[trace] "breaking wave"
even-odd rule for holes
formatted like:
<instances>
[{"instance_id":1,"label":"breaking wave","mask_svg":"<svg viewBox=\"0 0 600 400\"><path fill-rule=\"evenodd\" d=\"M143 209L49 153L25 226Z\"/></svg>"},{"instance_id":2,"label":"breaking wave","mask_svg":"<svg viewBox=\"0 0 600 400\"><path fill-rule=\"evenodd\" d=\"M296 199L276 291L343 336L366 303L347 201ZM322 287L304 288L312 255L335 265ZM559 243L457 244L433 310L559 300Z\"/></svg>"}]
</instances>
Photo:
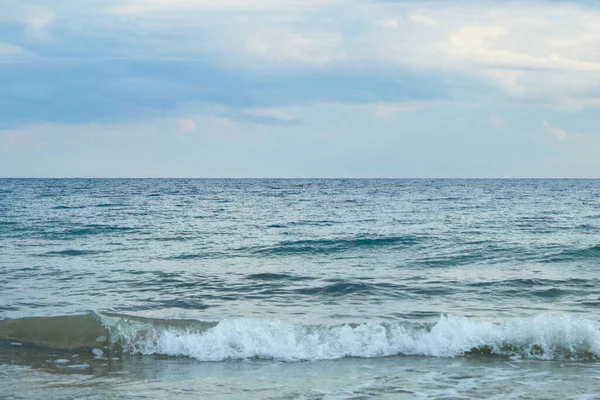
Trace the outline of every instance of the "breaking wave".
<instances>
[{"instance_id":1,"label":"breaking wave","mask_svg":"<svg viewBox=\"0 0 600 400\"><path fill-rule=\"evenodd\" d=\"M600 360L600 326L598 322L566 315L542 315L532 318L507 320L496 323L443 314L435 324L374 322L337 325L300 325L275 320L253 319L228 319L216 323L191 320L176 320L145 318L114 314L85 314L87 315L26 318L0 321L0 339L32 345L66 349L96 347L99 338L106 337L111 343L112 351L151 355L181 356L212 362L243 359L272 359L290 362L313 360L328 360L352 357L424 356L441 357L513 356L530 359L551 360Z\"/></svg>"}]
</instances>

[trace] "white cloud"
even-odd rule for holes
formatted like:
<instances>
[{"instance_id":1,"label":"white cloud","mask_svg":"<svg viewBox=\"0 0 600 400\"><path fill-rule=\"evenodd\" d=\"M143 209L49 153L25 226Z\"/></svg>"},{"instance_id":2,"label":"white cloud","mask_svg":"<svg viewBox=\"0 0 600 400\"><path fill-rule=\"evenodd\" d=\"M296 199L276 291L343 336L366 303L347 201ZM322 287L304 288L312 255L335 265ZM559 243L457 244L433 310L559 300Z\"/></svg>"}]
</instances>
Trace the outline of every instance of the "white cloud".
<instances>
[{"instance_id":1,"label":"white cloud","mask_svg":"<svg viewBox=\"0 0 600 400\"><path fill-rule=\"evenodd\" d=\"M534 91L531 87L520 82L524 74L522 71L518 71L507 69L492 69L481 73L483 74L494 83L501 88L508 94L519 97L529 95L534 93Z\"/></svg>"},{"instance_id":2,"label":"white cloud","mask_svg":"<svg viewBox=\"0 0 600 400\"><path fill-rule=\"evenodd\" d=\"M48 8L36 6L26 6L24 9L24 13L23 22L27 25L30 30L35 31L40 31L46 28L52 24L55 18L55 12Z\"/></svg>"},{"instance_id":3,"label":"white cloud","mask_svg":"<svg viewBox=\"0 0 600 400\"><path fill-rule=\"evenodd\" d=\"M20 46L0 42L0 63L8 63L19 62L27 60L32 59L34 55L30 52Z\"/></svg>"},{"instance_id":4,"label":"white cloud","mask_svg":"<svg viewBox=\"0 0 600 400\"><path fill-rule=\"evenodd\" d=\"M256 33L247 39L246 50L251 54L263 58L281 62L295 62L314 66L318 66L343 59L346 56L342 49L342 36L338 34L325 32L315 32L302 34L294 32L273 30Z\"/></svg>"},{"instance_id":5,"label":"white cloud","mask_svg":"<svg viewBox=\"0 0 600 400\"><path fill-rule=\"evenodd\" d=\"M32 4L28 2L12 0L8 0L2 6L2 10L0 13L0 21L16 21L23 24L27 29L27 34L32 37L45 39L47 36L47 28L54 22L56 15L55 11L47 5L42 5Z\"/></svg>"},{"instance_id":6,"label":"white cloud","mask_svg":"<svg viewBox=\"0 0 600 400\"><path fill-rule=\"evenodd\" d=\"M451 35L448 40L450 52L455 51L459 54L466 52L481 50L489 46L488 39L499 37L506 35L506 30L500 26L479 26L470 25L459 28L461 29Z\"/></svg>"},{"instance_id":7,"label":"white cloud","mask_svg":"<svg viewBox=\"0 0 600 400\"><path fill-rule=\"evenodd\" d=\"M379 26L380 26L385 29L395 29L399 27L399 23L398 22L396 19L386 19L379 21Z\"/></svg>"},{"instance_id":8,"label":"white cloud","mask_svg":"<svg viewBox=\"0 0 600 400\"><path fill-rule=\"evenodd\" d=\"M555 138L560 140L564 140L570 138L570 137L565 130L559 127L554 127L549 124L545 119L542 123L542 126L545 132L549 135Z\"/></svg>"},{"instance_id":9,"label":"white cloud","mask_svg":"<svg viewBox=\"0 0 600 400\"><path fill-rule=\"evenodd\" d=\"M460 72L488 82L500 88L511 96L533 98L543 102L554 102L568 98L579 98L583 92L600 89L600 54L597 50L600 46L600 12L591 10L579 4L553 3L482 3L468 8L461 2L444 3L440 2L431 6L426 15L436 21L436 25L426 24L422 28L399 23L392 29L387 29L371 36L368 42L373 44L373 50L369 54L372 59L403 66Z\"/></svg>"},{"instance_id":10,"label":"white cloud","mask_svg":"<svg viewBox=\"0 0 600 400\"><path fill-rule=\"evenodd\" d=\"M542 70L576 72L591 72L596 73L600 72L600 60L592 62L573 59L554 53L544 56L536 56L526 52L510 50L510 47L496 42L501 42L503 37L508 35L507 29L499 26L468 26L461 29L449 38L446 50L450 58L461 59L472 64L496 68L504 68L516 70Z\"/></svg>"},{"instance_id":11,"label":"white cloud","mask_svg":"<svg viewBox=\"0 0 600 400\"><path fill-rule=\"evenodd\" d=\"M380 118L389 118L401 113L405 113L429 109L442 108L451 104L450 102L433 100L431 101L417 101L395 102L384 102L365 104L337 104L337 106L346 109L358 111L366 111ZM459 105L464 106L466 105L458 102L453 102L454 107L455 106ZM333 104L326 104L327 107L331 107Z\"/></svg>"},{"instance_id":12,"label":"white cloud","mask_svg":"<svg viewBox=\"0 0 600 400\"><path fill-rule=\"evenodd\" d=\"M260 117L267 117L276 119L280 121L287 122L291 122L297 120L297 118L291 111L279 108L249 108L244 110L244 112L249 115Z\"/></svg>"},{"instance_id":13,"label":"white cloud","mask_svg":"<svg viewBox=\"0 0 600 400\"><path fill-rule=\"evenodd\" d=\"M335 0L287 0L285 1L277 0L172 0L123 0L119 1L111 1L109 8L110 12L121 14L140 14L161 11L161 12L177 10L211 10L246 11L257 11L289 9L302 9L335 2Z\"/></svg>"},{"instance_id":14,"label":"white cloud","mask_svg":"<svg viewBox=\"0 0 600 400\"><path fill-rule=\"evenodd\" d=\"M421 14L412 14L408 17L413 23L426 26L433 26L437 24L437 21L433 18L427 15Z\"/></svg>"},{"instance_id":15,"label":"white cloud","mask_svg":"<svg viewBox=\"0 0 600 400\"><path fill-rule=\"evenodd\" d=\"M22 47L9 44L0 42L0 56L3 56L24 55L26 52Z\"/></svg>"},{"instance_id":16,"label":"white cloud","mask_svg":"<svg viewBox=\"0 0 600 400\"><path fill-rule=\"evenodd\" d=\"M196 129L196 124L194 120L192 119L181 119L177 121L177 122L181 131L186 132L192 131Z\"/></svg>"},{"instance_id":17,"label":"white cloud","mask_svg":"<svg viewBox=\"0 0 600 400\"><path fill-rule=\"evenodd\" d=\"M363 103L327 102L314 102L310 104L283 107L261 108L252 108L244 109L245 113L251 115L269 117L277 119L284 122L299 121L304 123L317 115L351 115L356 116L360 115L370 118L374 117L378 120L383 120L397 117L401 114L426 110L441 109L450 106L470 107L470 105L465 103L445 101L432 100L427 101L385 102Z\"/></svg>"}]
</instances>

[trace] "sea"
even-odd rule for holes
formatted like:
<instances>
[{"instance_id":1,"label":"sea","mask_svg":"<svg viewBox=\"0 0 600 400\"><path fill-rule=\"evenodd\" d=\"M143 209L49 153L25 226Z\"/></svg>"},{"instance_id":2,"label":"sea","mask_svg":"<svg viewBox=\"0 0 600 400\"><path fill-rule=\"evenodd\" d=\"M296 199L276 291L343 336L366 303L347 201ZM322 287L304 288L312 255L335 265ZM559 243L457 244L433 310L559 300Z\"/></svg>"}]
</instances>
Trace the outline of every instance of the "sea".
<instances>
[{"instance_id":1,"label":"sea","mask_svg":"<svg viewBox=\"0 0 600 400\"><path fill-rule=\"evenodd\" d=\"M600 399L600 180L482 179L0 179L0 398L5 399L377 399Z\"/></svg>"}]
</instances>

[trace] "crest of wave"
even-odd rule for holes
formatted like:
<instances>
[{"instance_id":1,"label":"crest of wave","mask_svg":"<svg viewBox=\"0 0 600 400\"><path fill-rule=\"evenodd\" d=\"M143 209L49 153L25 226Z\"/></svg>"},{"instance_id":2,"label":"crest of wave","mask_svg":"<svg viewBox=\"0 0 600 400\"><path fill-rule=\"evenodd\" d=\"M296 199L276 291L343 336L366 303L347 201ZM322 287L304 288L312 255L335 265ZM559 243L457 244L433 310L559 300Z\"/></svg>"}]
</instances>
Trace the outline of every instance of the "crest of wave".
<instances>
[{"instance_id":1,"label":"crest of wave","mask_svg":"<svg viewBox=\"0 0 600 400\"><path fill-rule=\"evenodd\" d=\"M317 326L292 324L275 320L247 319L228 319L204 330L188 328L154 328L148 324L119 324L109 328L114 341L120 344L124 350L134 353L192 357L204 361L215 361L254 358L290 361L336 359L347 357L381 357L398 355L415 356L453 357L482 353L505 356L516 356L539 359L600 359L600 326L597 322L565 315L543 315L532 318L508 320L501 323L495 323L443 314L436 323L431 325L371 322L355 325Z\"/></svg>"}]
</instances>

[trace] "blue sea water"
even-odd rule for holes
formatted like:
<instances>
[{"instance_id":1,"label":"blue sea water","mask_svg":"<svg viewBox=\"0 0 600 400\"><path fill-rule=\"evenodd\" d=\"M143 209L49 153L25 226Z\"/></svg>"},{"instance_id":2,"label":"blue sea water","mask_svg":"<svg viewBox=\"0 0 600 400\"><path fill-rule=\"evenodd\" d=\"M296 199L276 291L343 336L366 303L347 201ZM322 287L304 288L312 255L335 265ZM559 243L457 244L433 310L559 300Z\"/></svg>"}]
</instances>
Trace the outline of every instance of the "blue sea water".
<instances>
[{"instance_id":1,"label":"blue sea water","mask_svg":"<svg viewBox=\"0 0 600 400\"><path fill-rule=\"evenodd\" d=\"M0 396L11 398L108 398L133 395L150 398L355 398L600 398L600 180L568 180L222 179L0 179Z\"/></svg>"}]
</instances>

